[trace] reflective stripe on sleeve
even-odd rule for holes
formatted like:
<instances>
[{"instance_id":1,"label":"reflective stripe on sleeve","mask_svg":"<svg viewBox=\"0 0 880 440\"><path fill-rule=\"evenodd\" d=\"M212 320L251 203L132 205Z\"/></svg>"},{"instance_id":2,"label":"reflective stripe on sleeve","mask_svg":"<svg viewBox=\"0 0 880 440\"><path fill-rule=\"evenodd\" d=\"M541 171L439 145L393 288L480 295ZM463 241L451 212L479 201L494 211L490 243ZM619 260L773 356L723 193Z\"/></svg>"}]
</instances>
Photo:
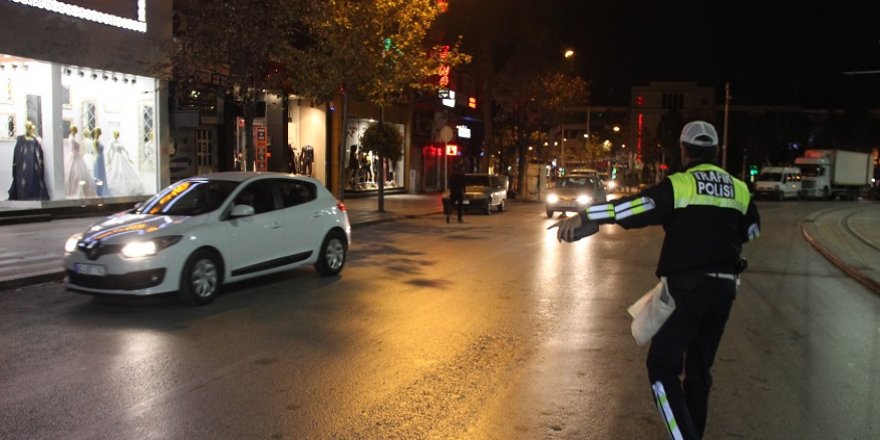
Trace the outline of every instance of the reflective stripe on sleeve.
<instances>
[{"instance_id":1,"label":"reflective stripe on sleeve","mask_svg":"<svg viewBox=\"0 0 880 440\"><path fill-rule=\"evenodd\" d=\"M615 219L615 209L612 203L606 203L605 204L593 205L588 207L586 211L587 217L589 220L593 221L611 218L611 219Z\"/></svg>"},{"instance_id":2,"label":"reflective stripe on sleeve","mask_svg":"<svg viewBox=\"0 0 880 440\"><path fill-rule=\"evenodd\" d=\"M649 197L640 197L640 198L627 202L615 206L615 218L618 220L643 213L654 209L655 205L653 199Z\"/></svg>"}]
</instances>

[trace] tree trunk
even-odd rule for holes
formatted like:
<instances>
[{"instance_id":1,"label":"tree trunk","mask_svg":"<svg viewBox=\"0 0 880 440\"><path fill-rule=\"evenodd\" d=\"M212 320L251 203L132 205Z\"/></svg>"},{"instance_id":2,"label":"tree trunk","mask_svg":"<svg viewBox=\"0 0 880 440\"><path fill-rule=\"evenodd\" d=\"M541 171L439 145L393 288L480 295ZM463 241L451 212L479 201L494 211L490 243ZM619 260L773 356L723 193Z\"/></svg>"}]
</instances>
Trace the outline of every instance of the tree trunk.
<instances>
[{"instance_id":1,"label":"tree trunk","mask_svg":"<svg viewBox=\"0 0 880 440\"><path fill-rule=\"evenodd\" d=\"M526 146L522 144L517 144L517 151L518 162L517 171L517 193L521 200L526 196L526 175L528 167L527 166L527 151Z\"/></svg>"},{"instance_id":2,"label":"tree trunk","mask_svg":"<svg viewBox=\"0 0 880 440\"><path fill-rule=\"evenodd\" d=\"M343 86L342 97L342 103L341 126L340 145L339 168L339 190L338 199L343 202L344 198L344 193L347 180L345 174L352 164L348 164L348 167L344 167L344 158L347 157L346 140L348 117L348 100L347 93Z\"/></svg>"},{"instance_id":3,"label":"tree trunk","mask_svg":"<svg viewBox=\"0 0 880 440\"><path fill-rule=\"evenodd\" d=\"M253 123L256 104L254 100L250 100L243 103L243 114L245 122L245 134L246 132L244 163L243 169L246 171L255 171L255 164L253 170L248 167L255 163L255 155L254 136Z\"/></svg>"},{"instance_id":4,"label":"tree trunk","mask_svg":"<svg viewBox=\"0 0 880 440\"><path fill-rule=\"evenodd\" d=\"M380 154L378 157L379 161L378 196L378 212L385 212L384 207L384 183L385 179L384 172L384 159ZM380 107L380 125L384 125L384 107Z\"/></svg>"},{"instance_id":5,"label":"tree trunk","mask_svg":"<svg viewBox=\"0 0 880 440\"><path fill-rule=\"evenodd\" d=\"M385 174L384 159L380 154L378 157L379 166L378 177L379 181L378 192L378 212L385 212L384 207L384 188Z\"/></svg>"}]
</instances>

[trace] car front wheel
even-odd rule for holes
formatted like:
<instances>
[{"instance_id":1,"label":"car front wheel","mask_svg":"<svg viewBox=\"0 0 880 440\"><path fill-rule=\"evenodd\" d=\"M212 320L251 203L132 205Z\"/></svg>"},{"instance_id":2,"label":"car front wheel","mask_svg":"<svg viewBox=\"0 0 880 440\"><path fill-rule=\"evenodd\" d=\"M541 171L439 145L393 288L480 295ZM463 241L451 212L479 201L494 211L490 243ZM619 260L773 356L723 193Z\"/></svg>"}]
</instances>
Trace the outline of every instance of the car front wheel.
<instances>
[{"instance_id":1,"label":"car front wheel","mask_svg":"<svg viewBox=\"0 0 880 440\"><path fill-rule=\"evenodd\" d=\"M505 211L506 207L506 199L501 199L501 201L498 206L497 208L498 212L502 212Z\"/></svg>"},{"instance_id":2,"label":"car front wheel","mask_svg":"<svg viewBox=\"0 0 880 440\"><path fill-rule=\"evenodd\" d=\"M320 275L327 276L337 275L342 269L346 260L347 245L345 235L338 231L331 231L325 238L322 244L317 262L314 266Z\"/></svg>"},{"instance_id":3,"label":"car front wheel","mask_svg":"<svg viewBox=\"0 0 880 440\"><path fill-rule=\"evenodd\" d=\"M219 258L216 253L206 249L202 249L193 253L186 262L181 273L179 295L184 302L193 305L204 305L210 303L219 292L222 281L222 268Z\"/></svg>"}]
</instances>

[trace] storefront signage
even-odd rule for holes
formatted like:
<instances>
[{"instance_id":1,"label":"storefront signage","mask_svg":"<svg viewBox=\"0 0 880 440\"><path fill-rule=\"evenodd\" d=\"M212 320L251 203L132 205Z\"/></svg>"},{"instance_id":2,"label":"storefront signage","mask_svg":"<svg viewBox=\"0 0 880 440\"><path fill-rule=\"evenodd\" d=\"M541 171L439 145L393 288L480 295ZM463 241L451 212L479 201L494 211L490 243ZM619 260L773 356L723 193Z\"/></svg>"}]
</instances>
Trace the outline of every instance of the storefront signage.
<instances>
[{"instance_id":1,"label":"storefront signage","mask_svg":"<svg viewBox=\"0 0 880 440\"><path fill-rule=\"evenodd\" d=\"M438 84L440 88L445 88L449 86L450 82L450 66L442 63L438 69L438 73L439 79ZM440 54L439 54L441 61L445 61L448 57L449 49L450 49L448 45L441 46Z\"/></svg>"},{"instance_id":2,"label":"storefront signage","mask_svg":"<svg viewBox=\"0 0 880 440\"><path fill-rule=\"evenodd\" d=\"M468 139L472 138L471 137L471 129L465 125L460 125L458 126L457 127L457 133L458 137Z\"/></svg>"},{"instance_id":3,"label":"storefront signage","mask_svg":"<svg viewBox=\"0 0 880 440\"><path fill-rule=\"evenodd\" d=\"M454 109L456 101L455 95L456 95L454 90L448 90L448 94L446 98L442 98L441 101L443 105Z\"/></svg>"},{"instance_id":4,"label":"storefront signage","mask_svg":"<svg viewBox=\"0 0 880 440\"><path fill-rule=\"evenodd\" d=\"M54 0L9 0L17 3L58 13L81 19L116 27L145 33L147 28L146 17L146 0L120 0L116 1L92 0L69 0L65 2Z\"/></svg>"},{"instance_id":5,"label":"storefront signage","mask_svg":"<svg viewBox=\"0 0 880 440\"><path fill-rule=\"evenodd\" d=\"M254 124L253 130L254 134L254 138L256 158L256 171L267 171L268 151L268 141L266 129L266 126L259 124Z\"/></svg>"}]
</instances>

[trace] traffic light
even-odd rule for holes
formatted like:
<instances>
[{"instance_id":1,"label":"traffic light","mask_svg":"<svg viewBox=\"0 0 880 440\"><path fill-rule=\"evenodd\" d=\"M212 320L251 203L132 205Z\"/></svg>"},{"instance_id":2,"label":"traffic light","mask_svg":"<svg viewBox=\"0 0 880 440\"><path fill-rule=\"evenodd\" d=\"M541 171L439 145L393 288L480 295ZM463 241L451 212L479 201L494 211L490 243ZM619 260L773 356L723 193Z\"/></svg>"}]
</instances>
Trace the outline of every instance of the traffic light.
<instances>
[{"instance_id":1,"label":"traffic light","mask_svg":"<svg viewBox=\"0 0 880 440\"><path fill-rule=\"evenodd\" d=\"M752 176L756 176L758 173L758 169L757 165L750 165L749 168L749 175Z\"/></svg>"}]
</instances>

